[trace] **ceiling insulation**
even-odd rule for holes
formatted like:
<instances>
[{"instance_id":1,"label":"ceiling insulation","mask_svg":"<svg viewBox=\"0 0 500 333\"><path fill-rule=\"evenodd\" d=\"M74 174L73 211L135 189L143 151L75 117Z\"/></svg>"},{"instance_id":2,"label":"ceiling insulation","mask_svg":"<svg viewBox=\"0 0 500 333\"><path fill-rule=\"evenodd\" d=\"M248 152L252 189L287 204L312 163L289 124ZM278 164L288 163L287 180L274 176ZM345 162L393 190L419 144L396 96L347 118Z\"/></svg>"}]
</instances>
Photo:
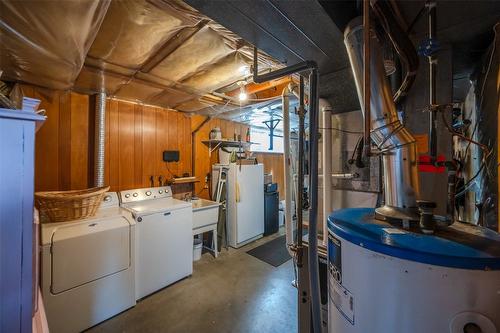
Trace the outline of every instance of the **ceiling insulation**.
<instances>
[{"instance_id":1,"label":"ceiling insulation","mask_svg":"<svg viewBox=\"0 0 500 333\"><path fill-rule=\"evenodd\" d=\"M109 1L11 1L0 1L0 68L3 72L2 79L14 81L21 81L57 89L66 89L71 88L82 67L87 53L107 12Z\"/></svg>"},{"instance_id":2,"label":"ceiling insulation","mask_svg":"<svg viewBox=\"0 0 500 333\"><path fill-rule=\"evenodd\" d=\"M2 79L29 83L55 89L71 89L86 93L106 92L109 96L191 112L227 103L225 99L206 98L212 94L221 93L238 82L249 78L253 54L252 46L230 31L180 1L156 0L93 1L87 0L61 1L24 1L8 0L2 2L0 14L1 42L0 67L4 72ZM265 71L281 67L279 63L261 51L259 57L259 68Z\"/></svg>"}]
</instances>

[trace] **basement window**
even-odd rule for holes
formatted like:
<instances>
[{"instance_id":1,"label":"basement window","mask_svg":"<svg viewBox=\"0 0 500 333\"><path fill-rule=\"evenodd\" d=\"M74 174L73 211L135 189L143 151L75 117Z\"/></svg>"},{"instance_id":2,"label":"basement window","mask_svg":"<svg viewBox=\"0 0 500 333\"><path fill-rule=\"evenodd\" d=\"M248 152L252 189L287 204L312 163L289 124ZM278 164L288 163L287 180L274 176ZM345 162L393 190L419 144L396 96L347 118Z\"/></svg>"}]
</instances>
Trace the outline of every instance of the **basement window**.
<instances>
[{"instance_id":1,"label":"basement window","mask_svg":"<svg viewBox=\"0 0 500 333\"><path fill-rule=\"evenodd\" d=\"M283 133L280 131L274 131L273 135L272 148L271 146L270 133L269 129L252 127L250 130L251 138L251 142L256 143L251 145L251 151L258 152L264 152L283 153Z\"/></svg>"}]
</instances>

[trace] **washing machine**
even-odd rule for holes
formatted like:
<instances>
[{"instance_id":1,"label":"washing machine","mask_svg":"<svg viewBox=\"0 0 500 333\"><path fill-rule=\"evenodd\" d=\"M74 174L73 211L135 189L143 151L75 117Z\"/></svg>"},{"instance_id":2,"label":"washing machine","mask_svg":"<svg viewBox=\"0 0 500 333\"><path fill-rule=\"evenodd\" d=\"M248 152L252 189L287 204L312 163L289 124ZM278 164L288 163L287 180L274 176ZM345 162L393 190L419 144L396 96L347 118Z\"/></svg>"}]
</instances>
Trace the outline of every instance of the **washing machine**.
<instances>
[{"instance_id":1,"label":"washing machine","mask_svg":"<svg viewBox=\"0 0 500 333\"><path fill-rule=\"evenodd\" d=\"M116 193L108 192L94 217L82 220L57 223L46 223L41 225L41 279L43 299L46 309L49 328L52 333L65 332L79 332L95 325L135 305L135 222L129 212L119 207L119 201Z\"/></svg>"},{"instance_id":2,"label":"washing machine","mask_svg":"<svg viewBox=\"0 0 500 333\"><path fill-rule=\"evenodd\" d=\"M141 299L171 284L191 275L193 271L193 216L191 203L173 198L171 189L168 185L161 187L135 189L120 192L121 206L131 213L136 223L136 299Z\"/></svg>"},{"instance_id":3,"label":"washing machine","mask_svg":"<svg viewBox=\"0 0 500 333\"><path fill-rule=\"evenodd\" d=\"M477 333L500 333L500 234L484 228L457 222L447 227L438 228L433 235L422 234L417 228L403 229L382 221L376 220L373 209L358 208L338 210L328 218L328 285L329 311L328 324L330 333Z\"/></svg>"}]
</instances>

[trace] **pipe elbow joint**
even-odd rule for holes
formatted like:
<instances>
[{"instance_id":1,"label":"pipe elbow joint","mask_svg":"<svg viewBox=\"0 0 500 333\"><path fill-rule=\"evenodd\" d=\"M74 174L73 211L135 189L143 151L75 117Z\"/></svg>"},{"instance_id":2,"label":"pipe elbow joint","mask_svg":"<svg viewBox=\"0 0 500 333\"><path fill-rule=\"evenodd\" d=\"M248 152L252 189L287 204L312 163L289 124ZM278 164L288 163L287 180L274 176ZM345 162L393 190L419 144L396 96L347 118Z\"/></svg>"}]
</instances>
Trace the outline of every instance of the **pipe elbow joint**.
<instances>
[{"instance_id":1,"label":"pipe elbow joint","mask_svg":"<svg viewBox=\"0 0 500 333\"><path fill-rule=\"evenodd\" d=\"M305 62L308 68L310 68L312 70L316 70L318 69L318 65L317 65L316 61L310 60L309 60L305 61Z\"/></svg>"}]
</instances>

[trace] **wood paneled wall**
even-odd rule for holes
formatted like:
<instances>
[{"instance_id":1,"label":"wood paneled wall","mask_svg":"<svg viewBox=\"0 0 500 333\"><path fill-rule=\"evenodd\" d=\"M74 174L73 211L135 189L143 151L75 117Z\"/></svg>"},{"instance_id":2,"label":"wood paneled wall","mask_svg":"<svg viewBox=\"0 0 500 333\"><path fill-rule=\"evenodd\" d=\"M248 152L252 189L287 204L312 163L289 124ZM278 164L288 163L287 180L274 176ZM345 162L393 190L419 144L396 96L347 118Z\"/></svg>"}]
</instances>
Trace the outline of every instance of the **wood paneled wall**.
<instances>
[{"instance_id":1,"label":"wood paneled wall","mask_svg":"<svg viewBox=\"0 0 500 333\"><path fill-rule=\"evenodd\" d=\"M115 191L151 186L150 177L154 176L154 186L159 185L158 176L162 176L164 181L175 176L181 176L185 173L191 174L191 119L183 113L161 108L141 105L117 100L108 100L106 113L105 182ZM180 161L167 163L162 160L162 153L166 150L179 150L180 156Z\"/></svg>"},{"instance_id":2,"label":"wood paneled wall","mask_svg":"<svg viewBox=\"0 0 500 333\"><path fill-rule=\"evenodd\" d=\"M23 95L39 98L42 102L40 107L47 111L47 119L42 127L38 132L36 136L35 163L35 187L36 191L45 190L58 190L81 189L87 187L89 177L88 170L89 112L89 96L68 92L56 91L28 86L22 86Z\"/></svg>"},{"instance_id":3,"label":"wood paneled wall","mask_svg":"<svg viewBox=\"0 0 500 333\"><path fill-rule=\"evenodd\" d=\"M105 182L114 191L150 186L150 176L154 176L156 186L158 182L158 176L162 175L164 180L171 178L171 174L181 176L185 173L192 174L191 153L191 132L206 118L202 116L190 116L184 113L162 108L142 105L108 98L106 115ZM22 90L24 95L42 99L41 107L47 111L47 120L38 133L36 139L35 187L36 191L82 189L93 185L94 103L93 97L72 92L64 92L23 85ZM205 177L211 172L211 164L216 163L218 157L215 151L209 159L208 147L200 141L208 139L211 128L219 127L224 138L233 138L234 134L245 136L248 126L220 119L212 119L200 128L195 137L195 175L201 181L195 185L195 192L202 197L209 198L205 183ZM180 161L167 164L161 160L163 150L180 150Z\"/></svg>"},{"instance_id":4,"label":"wood paneled wall","mask_svg":"<svg viewBox=\"0 0 500 333\"><path fill-rule=\"evenodd\" d=\"M150 186L150 176L154 176L156 186L158 182L158 176L162 175L164 180L171 178L171 174L181 176L185 173L192 174L191 152L192 142L191 132L203 122L206 117L197 115L192 116L172 110L111 99L107 100L105 151L105 183L114 191ZM42 99L41 107L47 111L47 120L36 136L35 187L36 191L81 189L93 186L94 104L93 97L72 92L55 91L31 86L23 85L22 90L24 95ZM221 119L213 118L202 126L196 134L194 143L195 155L195 166L194 175L201 181L195 184L195 193L204 198L209 198L209 193L204 179L211 173L211 164L217 163L218 157L216 150L210 157L208 147L200 141L208 139L210 131L216 127L221 128L223 138L233 138L235 134L244 137L249 126ZM281 198L284 194L283 154L270 153L256 153L258 161L264 164L266 173L272 173L274 182L278 183ZM180 150L180 161L167 164L161 160L163 150Z\"/></svg>"},{"instance_id":5,"label":"wood paneled wall","mask_svg":"<svg viewBox=\"0 0 500 333\"><path fill-rule=\"evenodd\" d=\"M284 155L277 153L264 153L260 152L258 153L254 153L259 163L264 164L265 173L271 173L273 176L273 182L278 183L278 187L280 199L284 199L285 190L284 185Z\"/></svg>"}]
</instances>

